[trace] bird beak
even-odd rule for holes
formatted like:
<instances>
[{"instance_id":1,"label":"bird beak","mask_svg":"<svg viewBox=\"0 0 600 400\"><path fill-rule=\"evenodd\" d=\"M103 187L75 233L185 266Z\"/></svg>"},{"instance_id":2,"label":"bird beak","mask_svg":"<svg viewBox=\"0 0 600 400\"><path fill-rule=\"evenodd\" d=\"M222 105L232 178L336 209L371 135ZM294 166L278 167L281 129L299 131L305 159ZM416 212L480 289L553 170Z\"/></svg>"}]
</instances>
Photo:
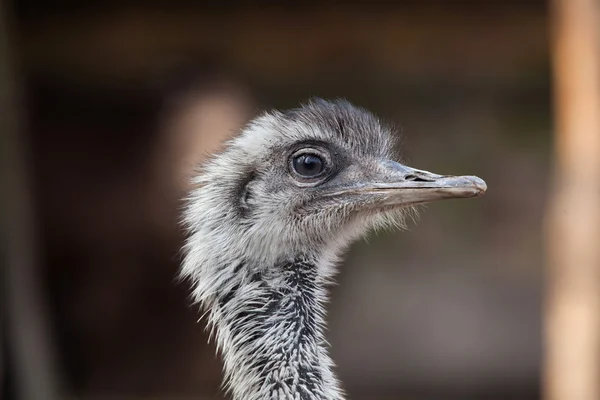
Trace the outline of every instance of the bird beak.
<instances>
[{"instance_id":1,"label":"bird beak","mask_svg":"<svg viewBox=\"0 0 600 400\"><path fill-rule=\"evenodd\" d=\"M444 199L467 198L483 195L487 189L486 183L481 179L475 176L446 176L412 168L390 160L380 162L377 175L368 182L354 188L356 194L366 194L374 199L376 207L381 208L421 204Z\"/></svg>"}]
</instances>

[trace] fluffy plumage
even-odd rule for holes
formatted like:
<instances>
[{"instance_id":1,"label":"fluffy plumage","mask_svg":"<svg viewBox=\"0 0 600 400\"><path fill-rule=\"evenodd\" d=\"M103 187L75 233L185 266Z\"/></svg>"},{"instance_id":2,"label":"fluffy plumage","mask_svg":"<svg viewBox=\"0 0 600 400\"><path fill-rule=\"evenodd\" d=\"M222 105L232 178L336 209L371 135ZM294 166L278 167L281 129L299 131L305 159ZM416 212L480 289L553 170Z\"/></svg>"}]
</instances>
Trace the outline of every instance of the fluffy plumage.
<instances>
[{"instance_id":1,"label":"fluffy plumage","mask_svg":"<svg viewBox=\"0 0 600 400\"><path fill-rule=\"evenodd\" d=\"M225 386L235 400L323 400L340 400L344 395L333 373L323 332L328 284L333 278L338 257L350 242L374 227L401 223L409 205L420 201L398 200L398 181L409 188L402 193L431 193L433 181L447 178L406 167L393 161L394 134L372 114L345 101L314 100L296 109L285 112L272 111L257 118L228 143L225 150L206 163L195 179L197 187L189 196L184 214L184 223L189 235L185 248L182 276L192 281L194 298L205 310L224 361ZM307 168L323 167L321 175L308 178L297 172L296 163L305 162L307 153L322 164L306 164Z\"/></svg>"}]
</instances>

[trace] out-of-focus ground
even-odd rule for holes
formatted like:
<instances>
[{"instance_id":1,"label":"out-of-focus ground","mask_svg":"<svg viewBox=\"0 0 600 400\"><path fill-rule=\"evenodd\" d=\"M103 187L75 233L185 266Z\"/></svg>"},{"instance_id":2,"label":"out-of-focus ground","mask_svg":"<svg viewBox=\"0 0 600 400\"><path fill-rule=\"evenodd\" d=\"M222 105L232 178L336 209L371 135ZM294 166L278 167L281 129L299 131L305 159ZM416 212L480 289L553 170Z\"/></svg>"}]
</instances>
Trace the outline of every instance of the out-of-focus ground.
<instances>
[{"instance_id":1,"label":"out-of-focus ground","mask_svg":"<svg viewBox=\"0 0 600 400\"><path fill-rule=\"evenodd\" d=\"M187 285L175 281L182 237L177 224L177 208L193 166L261 109L292 107L311 96L344 97L394 122L403 136L401 152L412 166L446 174L475 174L485 179L490 190L483 198L429 205L408 232L382 233L354 245L340 270L339 285L333 288L328 336L339 375L352 399L538 399L541 349L541 228L547 190L551 133L547 17L544 2L470 2L408 1L384 7L366 3L345 6L312 2L284 5L224 3L210 7L188 2L47 2L24 0L12 4L12 42L22 90L25 133L32 150L35 204L40 247L39 276L42 280L60 368L70 393L80 399L178 398L219 396L220 365L198 319L199 313L189 303Z\"/></svg>"}]
</instances>

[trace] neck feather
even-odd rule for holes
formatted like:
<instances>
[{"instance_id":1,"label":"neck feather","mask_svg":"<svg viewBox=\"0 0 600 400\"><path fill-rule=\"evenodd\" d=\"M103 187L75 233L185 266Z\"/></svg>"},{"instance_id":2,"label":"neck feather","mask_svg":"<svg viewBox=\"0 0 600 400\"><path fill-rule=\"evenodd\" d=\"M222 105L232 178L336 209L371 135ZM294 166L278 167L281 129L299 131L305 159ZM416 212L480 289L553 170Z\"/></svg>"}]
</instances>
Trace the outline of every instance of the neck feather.
<instances>
[{"instance_id":1,"label":"neck feather","mask_svg":"<svg viewBox=\"0 0 600 400\"><path fill-rule=\"evenodd\" d=\"M265 268L252 268L244 263L228 266L230 279L221 281L221 285L205 303L209 310L209 318L214 330L219 348L224 357L225 385L235 400L339 400L344 397L332 370L332 362L327 353L326 344L323 332L325 311L324 307L327 297L325 278L320 277L316 263L304 257L298 257L292 261Z\"/></svg>"}]
</instances>

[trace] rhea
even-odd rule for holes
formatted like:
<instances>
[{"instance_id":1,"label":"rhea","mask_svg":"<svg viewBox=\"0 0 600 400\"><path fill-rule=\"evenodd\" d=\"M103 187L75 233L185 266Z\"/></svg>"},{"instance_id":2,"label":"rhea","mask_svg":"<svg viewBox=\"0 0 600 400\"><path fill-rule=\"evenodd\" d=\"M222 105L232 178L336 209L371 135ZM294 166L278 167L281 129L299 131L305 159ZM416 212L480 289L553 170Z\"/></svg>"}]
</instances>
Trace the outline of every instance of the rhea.
<instances>
[{"instance_id":1,"label":"rhea","mask_svg":"<svg viewBox=\"0 0 600 400\"><path fill-rule=\"evenodd\" d=\"M194 299L204 309L224 365L224 387L235 400L339 400L345 397L334 372L324 332L328 285L332 282L340 255L349 244L372 229L392 225L400 226L414 205L443 199L475 197L486 192L486 182L474 176L445 176L412 168L394 160L394 133L374 115L343 100L329 101L316 99L288 112L272 111L257 117L236 137L228 142L224 150L204 164L195 180L196 187L189 195L184 213L184 221L188 236L184 250L182 276L192 281Z\"/></svg>"}]
</instances>

